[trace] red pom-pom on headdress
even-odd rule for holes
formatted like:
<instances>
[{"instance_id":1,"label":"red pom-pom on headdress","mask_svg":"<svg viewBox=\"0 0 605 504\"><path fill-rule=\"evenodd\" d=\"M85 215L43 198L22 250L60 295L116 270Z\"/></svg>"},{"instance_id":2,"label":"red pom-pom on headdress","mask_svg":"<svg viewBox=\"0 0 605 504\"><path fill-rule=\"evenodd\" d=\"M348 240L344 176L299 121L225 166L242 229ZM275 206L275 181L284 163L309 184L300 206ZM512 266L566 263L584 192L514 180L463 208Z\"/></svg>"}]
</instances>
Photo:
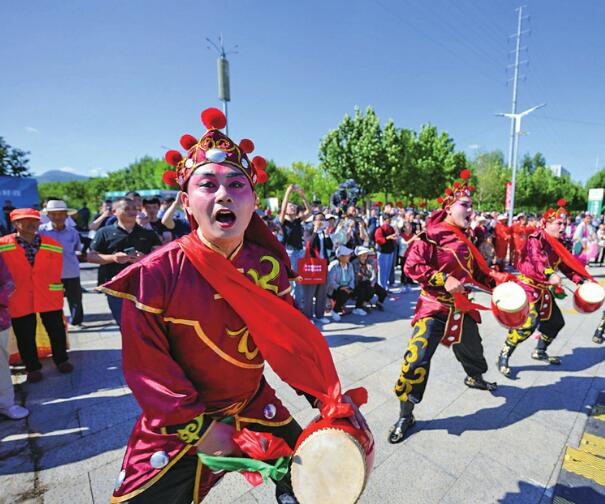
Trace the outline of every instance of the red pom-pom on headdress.
<instances>
[{"instance_id":1,"label":"red pom-pom on headdress","mask_svg":"<svg viewBox=\"0 0 605 504\"><path fill-rule=\"evenodd\" d=\"M448 187L448 188L445 189L445 194L449 195L448 196L452 195L453 192L452 189Z\"/></svg>"},{"instance_id":2,"label":"red pom-pom on headdress","mask_svg":"<svg viewBox=\"0 0 605 504\"><path fill-rule=\"evenodd\" d=\"M201 113L201 119L203 123L207 129L222 129L226 126L227 122L226 117L223 112L216 108L208 108Z\"/></svg>"},{"instance_id":3,"label":"red pom-pom on headdress","mask_svg":"<svg viewBox=\"0 0 605 504\"><path fill-rule=\"evenodd\" d=\"M454 181L453 187L455 188L459 188L460 186L460 182L456 181L455 183Z\"/></svg>"},{"instance_id":4,"label":"red pom-pom on headdress","mask_svg":"<svg viewBox=\"0 0 605 504\"><path fill-rule=\"evenodd\" d=\"M173 166L175 166L183 159L181 153L175 150L168 150L165 155L165 159L167 163Z\"/></svg>"},{"instance_id":5,"label":"red pom-pom on headdress","mask_svg":"<svg viewBox=\"0 0 605 504\"><path fill-rule=\"evenodd\" d=\"M460 172L460 178L464 180L468 180L470 178L471 174L470 170L466 169L465 169Z\"/></svg>"},{"instance_id":6,"label":"red pom-pom on headdress","mask_svg":"<svg viewBox=\"0 0 605 504\"><path fill-rule=\"evenodd\" d=\"M470 192L473 192L475 188L474 187L473 185L469 185L468 188Z\"/></svg>"},{"instance_id":7,"label":"red pom-pom on headdress","mask_svg":"<svg viewBox=\"0 0 605 504\"><path fill-rule=\"evenodd\" d=\"M560 207L563 207L567 205L567 201L564 199L562 198L557 201L557 205Z\"/></svg>"},{"instance_id":8,"label":"red pom-pom on headdress","mask_svg":"<svg viewBox=\"0 0 605 504\"><path fill-rule=\"evenodd\" d=\"M262 156L256 156L252 159L252 163L256 170L265 170L267 162L266 161Z\"/></svg>"},{"instance_id":9,"label":"red pom-pom on headdress","mask_svg":"<svg viewBox=\"0 0 605 504\"><path fill-rule=\"evenodd\" d=\"M239 146L244 153L248 154L252 153L255 147L253 142L251 140L247 139L242 139L239 144Z\"/></svg>"},{"instance_id":10,"label":"red pom-pom on headdress","mask_svg":"<svg viewBox=\"0 0 605 504\"><path fill-rule=\"evenodd\" d=\"M164 173L162 177L163 181L166 185L170 187L174 187L178 186L177 179L177 174L174 170L169 170Z\"/></svg>"},{"instance_id":11,"label":"red pom-pom on headdress","mask_svg":"<svg viewBox=\"0 0 605 504\"><path fill-rule=\"evenodd\" d=\"M442 204L444 200L443 199L442 197L438 197L437 199L437 203L440 204Z\"/></svg>"},{"instance_id":12,"label":"red pom-pom on headdress","mask_svg":"<svg viewBox=\"0 0 605 504\"><path fill-rule=\"evenodd\" d=\"M185 150L189 150L192 147L198 142L196 138L192 135L188 134L184 134L180 139L180 144Z\"/></svg>"},{"instance_id":13,"label":"red pom-pom on headdress","mask_svg":"<svg viewBox=\"0 0 605 504\"><path fill-rule=\"evenodd\" d=\"M265 184L268 180L268 176L267 172L263 170L259 170L257 173L257 184L261 185Z\"/></svg>"}]
</instances>

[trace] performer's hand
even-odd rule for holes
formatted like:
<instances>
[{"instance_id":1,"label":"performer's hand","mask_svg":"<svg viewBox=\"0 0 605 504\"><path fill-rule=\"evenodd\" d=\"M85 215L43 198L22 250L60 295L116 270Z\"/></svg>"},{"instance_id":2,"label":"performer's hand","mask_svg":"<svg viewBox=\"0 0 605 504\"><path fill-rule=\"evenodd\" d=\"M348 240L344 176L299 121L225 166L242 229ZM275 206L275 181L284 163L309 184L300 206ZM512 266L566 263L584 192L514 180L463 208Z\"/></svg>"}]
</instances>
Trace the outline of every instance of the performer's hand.
<instances>
[{"instance_id":1,"label":"performer's hand","mask_svg":"<svg viewBox=\"0 0 605 504\"><path fill-rule=\"evenodd\" d=\"M560 276L556 274L552 274L547 282L551 285L559 287L562 287L562 280Z\"/></svg>"},{"instance_id":2,"label":"performer's hand","mask_svg":"<svg viewBox=\"0 0 605 504\"><path fill-rule=\"evenodd\" d=\"M343 394L342 398L344 402L349 403L352 407L354 412L353 416L349 417L348 418L352 425L357 429L364 429L369 430L369 427L365 419L358 408L347 394Z\"/></svg>"},{"instance_id":3,"label":"performer's hand","mask_svg":"<svg viewBox=\"0 0 605 504\"><path fill-rule=\"evenodd\" d=\"M493 270L491 270L489 276L495 280L496 284L498 284L498 285L507 281L511 278L509 273L500 272Z\"/></svg>"},{"instance_id":4,"label":"performer's hand","mask_svg":"<svg viewBox=\"0 0 605 504\"><path fill-rule=\"evenodd\" d=\"M447 276L444 287L448 293L453 294L459 292L464 292L464 287L462 283L458 280L452 276Z\"/></svg>"},{"instance_id":5,"label":"performer's hand","mask_svg":"<svg viewBox=\"0 0 605 504\"><path fill-rule=\"evenodd\" d=\"M234 454L237 450L232 438L236 431L235 430L234 426L219 422L213 422L210 426L207 432L200 443L196 447L198 452L204 453L208 455L227 456Z\"/></svg>"},{"instance_id":6,"label":"performer's hand","mask_svg":"<svg viewBox=\"0 0 605 504\"><path fill-rule=\"evenodd\" d=\"M119 264L125 264L131 261L131 257L130 255L125 253L126 252L117 252L113 254L113 261Z\"/></svg>"}]
</instances>

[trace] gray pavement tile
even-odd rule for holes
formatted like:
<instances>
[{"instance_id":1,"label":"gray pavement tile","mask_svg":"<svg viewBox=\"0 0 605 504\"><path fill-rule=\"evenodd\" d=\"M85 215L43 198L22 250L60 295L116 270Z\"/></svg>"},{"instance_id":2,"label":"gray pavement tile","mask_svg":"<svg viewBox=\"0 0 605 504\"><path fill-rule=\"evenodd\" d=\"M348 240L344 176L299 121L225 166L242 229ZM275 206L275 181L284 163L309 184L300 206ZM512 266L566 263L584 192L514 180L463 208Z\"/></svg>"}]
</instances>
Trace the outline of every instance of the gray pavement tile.
<instances>
[{"instance_id":1,"label":"gray pavement tile","mask_svg":"<svg viewBox=\"0 0 605 504\"><path fill-rule=\"evenodd\" d=\"M373 470L364 493L359 502L364 504L389 503L400 503L431 504L439 502L456 480L454 477L424 456L404 444L397 445L397 450L377 467Z\"/></svg>"},{"instance_id":2,"label":"gray pavement tile","mask_svg":"<svg viewBox=\"0 0 605 504\"><path fill-rule=\"evenodd\" d=\"M340 376L345 376L354 382L358 381L370 375L388 365L392 362L392 358L384 354L379 353L372 350L366 350L338 363L337 368Z\"/></svg>"},{"instance_id":3,"label":"gray pavement tile","mask_svg":"<svg viewBox=\"0 0 605 504\"><path fill-rule=\"evenodd\" d=\"M47 490L44 494L42 502L45 504L62 504L66 503L89 504L93 504L93 500L88 475L84 473L71 478L62 480L62 484L53 488Z\"/></svg>"},{"instance_id":4,"label":"gray pavement tile","mask_svg":"<svg viewBox=\"0 0 605 504\"><path fill-rule=\"evenodd\" d=\"M101 403L94 403L78 410L78 415L79 423L82 429L82 435L87 436L106 429L125 421L131 421L133 426L141 411L132 394L122 396L115 397L110 401L104 401Z\"/></svg>"},{"instance_id":5,"label":"gray pavement tile","mask_svg":"<svg viewBox=\"0 0 605 504\"><path fill-rule=\"evenodd\" d=\"M30 471L7 475L0 475L0 504L11 504L20 501L24 493L26 493L34 487L34 474L31 467Z\"/></svg>"},{"instance_id":6,"label":"gray pavement tile","mask_svg":"<svg viewBox=\"0 0 605 504\"><path fill-rule=\"evenodd\" d=\"M253 488L245 479L241 474L236 474L232 473L225 476L209 493L202 503L207 504L225 504L233 502L257 502L251 494ZM267 486L273 489L273 484L261 485Z\"/></svg>"},{"instance_id":7,"label":"gray pavement tile","mask_svg":"<svg viewBox=\"0 0 605 504\"><path fill-rule=\"evenodd\" d=\"M88 471L87 476L90 485L90 489L92 497L92 502L107 504L114 490L116 480L120 472L122 457L120 457L112 461L94 469Z\"/></svg>"},{"instance_id":8,"label":"gray pavement tile","mask_svg":"<svg viewBox=\"0 0 605 504\"><path fill-rule=\"evenodd\" d=\"M526 417L521 421L510 417L505 425L485 438L482 452L494 457L502 464L508 467L513 468L526 479L531 479L546 487L546 485L556 467L567 440L567 435L544 427L544 425Z\"/></svg>"},{"instance_id":9,"label":"gray pavement tile","mask_svg":"<svg viewBox=\"0 0 605 504\"><path fill-rule=\"evenodd\" d=\"M544 488L537 483L524 481L523 477L516 471L504 465L497 460L483 453L479 453L469 464L464 472L455 482L439 504L486 504L490 503L515 504L536 504L543 494Z\"/></svg>"}]
</instances>

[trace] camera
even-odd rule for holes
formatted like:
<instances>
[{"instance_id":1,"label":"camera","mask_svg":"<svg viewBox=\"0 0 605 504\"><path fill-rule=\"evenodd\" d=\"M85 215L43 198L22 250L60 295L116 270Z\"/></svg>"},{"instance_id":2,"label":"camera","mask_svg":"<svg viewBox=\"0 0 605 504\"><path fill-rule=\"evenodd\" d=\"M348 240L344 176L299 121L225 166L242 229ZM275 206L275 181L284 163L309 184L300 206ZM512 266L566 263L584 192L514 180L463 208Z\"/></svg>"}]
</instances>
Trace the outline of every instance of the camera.
<instances>
[{"instance_id":1,"label":"camera","mask_svg":"<svg viewBox=\"0 0 605 504\"><path fill-rule=\"evenodd\" d=\"M349 206L356 206L359 199L363 197L365 193L353 179L349 179L339 185L337 190L332 195L330 199L331 205L334 209L340 208L344 210Z\"/></svg>"}]
</instances>

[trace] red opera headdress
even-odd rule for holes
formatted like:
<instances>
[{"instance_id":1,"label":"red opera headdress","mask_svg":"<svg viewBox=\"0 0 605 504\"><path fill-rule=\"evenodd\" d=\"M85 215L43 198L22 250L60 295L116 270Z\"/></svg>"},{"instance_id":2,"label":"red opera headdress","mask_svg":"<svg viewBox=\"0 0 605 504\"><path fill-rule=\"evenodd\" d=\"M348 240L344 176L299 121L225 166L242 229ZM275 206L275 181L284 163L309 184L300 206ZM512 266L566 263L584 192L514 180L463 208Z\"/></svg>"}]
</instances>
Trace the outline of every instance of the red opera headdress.
<instances>
[{"instance_id":1,"label":"red opera headdress","mask_svg":"<svg viewBox=\"0 0 605 504\"><path fill-rule=\"evenodd\" d=\"M460 180L454 182L452 187L445 188L444 195L437 198L437 203L441 205L444 209L449 207L461 198L466 197L471 197L475 189L473 185L469 183L469 181L471 174L470 170L465 169L460 172L459 176Z\"/></svg>"},{"instance_id":2,"label":"red opera headdress","mask_svg":"<svg viewBox=\"0 0 605 504\"><path fill-rule=\"evenodd\" d=\"M557 202L558 209L549 208L545 213L544 211L543 217L545 221L551 221L559 219L566 219L569 215L565 207L568 202L564 199L559 199Z\"/></svg>"},{"instance_id":3,"label":"red opera headdress","mask_svg":"<svg viewBox=\"0 0 605 504\"><path fill-rule=\"evenodd\" d=\"M164 173L163 180L167 185L174 187L178 186L184 191L189 178L197 168L209 163L225 164L241 171L249 180L253 188L258 184L267 183L268 175L265 170L266 162L262 156L256 156L250 160L247 156L254 151L254 143L248 139L242 139L238 145L220 130L226 126L227 120L223 112L215 108L208 108L201 113L201 120L207 130L199 141L193 136L188 134L183 135L180 140L181 147L186 150L184 157L178 150L169 150L165 156L166 161L175 168Z\"/></svg>"}]
</instances>

